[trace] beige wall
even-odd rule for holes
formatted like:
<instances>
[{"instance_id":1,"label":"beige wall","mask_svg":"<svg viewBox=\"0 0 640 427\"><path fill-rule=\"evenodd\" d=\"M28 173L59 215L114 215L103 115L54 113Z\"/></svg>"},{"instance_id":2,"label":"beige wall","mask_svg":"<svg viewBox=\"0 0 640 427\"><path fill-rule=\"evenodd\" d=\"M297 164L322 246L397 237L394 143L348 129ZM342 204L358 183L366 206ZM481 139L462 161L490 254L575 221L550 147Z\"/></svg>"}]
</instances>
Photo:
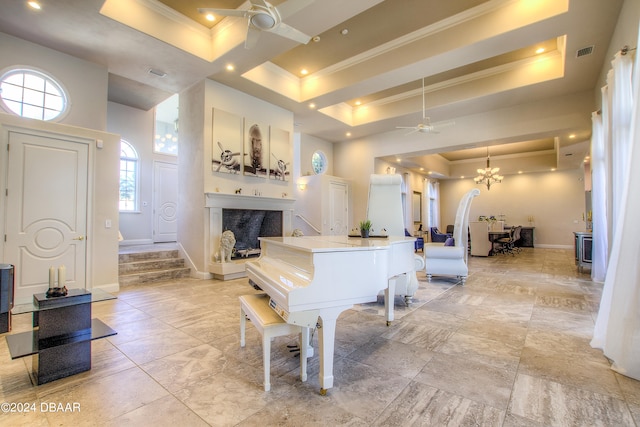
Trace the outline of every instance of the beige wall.
<instances>
[{"instance_id":1,"label":"beige wall","mask_svg":"<svg viewBox=\"0 0 640 427\"><path fill-rule=\"evenodd\" d=\"M8 159L6 145L8 141L8 127L31 130L85 139L102 140L102 149L95 144L89 144L89 172L92 177L93 186L89 187L89 194L93 196L88 202L88 212L91 216L87 223L87 289L102 288L108 291L118 291L118 189L119 175L118 171L119 157L119 136L103 132L73 126L51 123L4 114L0 114L0 163L2 171L6 171ZM0 200L0 234L4 234L5 221L4 216L5 209L3 196ZM6 259L0 244L0 262L17 264L20 260ZM4 172L0 177L0 188L6 188ZM111 228L106 227L106 220L111 220Z\"/></svg>"},{"instance_id":2,"label":"beige wall","mask_svg":"<svg viewBox=\"0 0 640 427\"><path fill-rule=\"evenodd\" d=\"M148 244L153 242L153 170L155 161L159 161L171 163L177 163L177 156L159 154L153 152L153 146L155 131L155 114L153 109L145 111L115 103L108 102L108 131L119 134L121 138L129 142L137 152L139 159L139 209L135 212L126 212L120 213L120 230L125 240L120 244Z\"/></svg>"},{"instance_id":3,"label":"beige wall","mask_svg":"<svg viewBox=\"0 0 640 427\"><path fill-rule=\"evenodd\" d=\"M69 94L70 108L69 113L57 122L66 124L104 131L107 127L107 105L108 71L106 67L91 63L8 35L0 32L0 72L5 69L16 65L34 68L47 73L56 79Z\"/></svg>"},{"instance_id":4,"label":"beige wall","mask_svg":"<svg viewBox=\"0 0 640 427\"><path fill-rule=\"evenodd\" d=\"M92 233L88 241L89 257L87 287L100 287L110 290L118 290L118 200L119 164L119 136L98 131L106 131L108 72L107 68L35 44L0 33L0 70L17 65L28 66L49 73L61 83L68 92L71 104L70 112L57 123L52 123L20 118L13 115L1 118L5 122L23 124L28 127L88 138L103 139L103 148L98 149L94 144L90 147L94 185L92 189L93 198L90 202L92 214L89 222ZM104 222L108 219L112 221L112 227L107 229ZM4 168L5 157L0 154L0 159ZM4 220L0 220L0 227L4 227ZM4 206L0 206L0 211L4 211Z\"/></svg>"},{"instance_id":5,"label":"beige wall","mask_svg":"<svg viewBox=\"0 0 640 427\"><path fill-rule=\"evenodd\" d=\"M236 189L241 188L242 194L249 195L258 190L262 196L280 198L285 194L289 197L293 197L293 177L287 182L250 176L215 173L212 167L213 108L219 108L227 112L252 119L257 119L272 126L289 132L290 140L290 154L293 162L293 113L280 108L210 80L204 80L180 94L180 152L178 161L179 189L178 228L178 239L189 264L195 277L210 277L206 269L211 256L209 241L209 210L205 206L205 192L216 192L234 194Z\"/></svg>"},{"instance_id":6,"label":"beige wall","mask_svg":"<svg viewBox=\"0 0 640 427\"><path fill-rule=\"evenodd\" d=\"M529 225L528 217L533 215L535 230L535 245L539 247L573 247L573 231L584 231L585 224L582 218L585 207L584 179L582 169L506 176L502 183L493 185L490 190L476 185L472 179L452 180L440 180L441 206L441 228L454 223L457 206L462 195L472 188L480 188L481 194L473 200L470 212L470 219L476 219L481 215L488 216L505 214L507 225Z\"/></svg>"}]
</instances>

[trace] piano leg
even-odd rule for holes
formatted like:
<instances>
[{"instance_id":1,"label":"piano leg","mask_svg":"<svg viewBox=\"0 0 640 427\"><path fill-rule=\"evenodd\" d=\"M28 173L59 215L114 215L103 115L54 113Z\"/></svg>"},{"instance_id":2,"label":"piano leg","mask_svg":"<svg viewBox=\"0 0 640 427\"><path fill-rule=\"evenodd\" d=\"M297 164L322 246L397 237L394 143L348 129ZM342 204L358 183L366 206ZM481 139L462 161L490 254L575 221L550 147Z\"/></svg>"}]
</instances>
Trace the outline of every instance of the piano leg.
<instances>
[{"instance_id":1,"label":"piano leg","mask_svg":"<svg viewBox=\"0 0 640 427\"><path fill-rule=\"evenodd\" d=\"M321 309L319 320L319 337L318 335L319 344L320 372L319 370L320 394L325 396L328 389L333 387L333 365L335 342L335 338L336 322L339 315L344 311L354 306L352 305L343 306Z\"/></svg>"},{"instance_id":2,"label":"piano leg","mask_svg":"<svg viewBox=\"0 0 640 427\"><path fill-rule=\"evenodd\" d=\"M300 343L300 373L301 381L303 382L307 381L307 361L308 357L309 337L310 337L309 328L305 327L301 327L301 332L299 337Z\"/></svg>"},{"instance_id":3,"label":"piano leg","mask_svg":"<svg viewBox=\"0 0 640 427\"><path fill-rule=\"evenodd\" d=\"M396 281L397 277L394 277L388 280L388 285L384 292L385 315L387 320L386 324L388 327L394 319L394 307L395 291Z\"/></svg>"}]
</instances>

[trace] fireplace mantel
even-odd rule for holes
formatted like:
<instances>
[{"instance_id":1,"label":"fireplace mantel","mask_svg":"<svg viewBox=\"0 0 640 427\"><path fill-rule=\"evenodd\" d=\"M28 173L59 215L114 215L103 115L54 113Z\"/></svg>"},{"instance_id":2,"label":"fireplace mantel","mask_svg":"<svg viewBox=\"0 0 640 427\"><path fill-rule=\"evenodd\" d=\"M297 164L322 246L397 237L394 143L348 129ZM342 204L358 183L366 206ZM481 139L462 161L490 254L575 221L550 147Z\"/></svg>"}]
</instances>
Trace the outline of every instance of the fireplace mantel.
<instances>
[{"instance_id":1,"label":"fireplace mantel","mask_svg":"<svg viewBox=\"0 0 640 427\"><path fill-rule=\"evenodd\" d=\"M281 197L282 198L274 197L219 193L215 192L213 193L205 193L205 207L212 208L243 209L285 210L292 209L296 200L291 198Z\"/></svg>"},{"instance_id":2,"label":"fireplace mantel","mask_svg":"<svg viewBox=\"0 0 640 427\"><path fill-rule=\"evenodd\" d=\"M205 193L205 207L209 209L210 224L209 231L209 271L216 279L228 280L246 276L244 265L244 261L220 262L215 260L220 251L220 238L222 234L222 209L268 210L282 211L282 227L283 235L291 235L292 229L293 207L296 199L284 197L271 197L250 195L219 193L213 193Z\"/></svg>"}]
</instances>

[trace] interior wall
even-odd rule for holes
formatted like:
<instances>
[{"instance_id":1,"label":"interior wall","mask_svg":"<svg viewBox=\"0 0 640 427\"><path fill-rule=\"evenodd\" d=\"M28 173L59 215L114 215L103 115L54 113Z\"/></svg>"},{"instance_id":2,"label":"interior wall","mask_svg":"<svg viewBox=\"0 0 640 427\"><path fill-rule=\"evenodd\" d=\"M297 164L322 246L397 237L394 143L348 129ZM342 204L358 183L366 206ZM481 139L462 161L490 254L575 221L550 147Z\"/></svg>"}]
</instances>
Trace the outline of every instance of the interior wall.
<instances>
[{"instance_id":1,"label":"interior wall","mask_svg":"<svg viewBox=\"0 0 640 427\"><path fill-rule=\"evenodd\" d=\"M335 173L351 181L353 194L354 218L365 217L367 204L369 175L375 171L375 159L379 157L408 153L431 154L458 149L472 145L483 145L497 141L510 142L534 139L560 133L566 133L589 122L594 103L593 93L589 90L577 93L488 111L472 115L456 118L456 124L439 134L431 134L427 135L418 133L406 135L397 131L392 131L351 141L345 141L334 145ZM579 206L585 206L583 200ZM584 190L582 196L584 201Z\"/></svg>"},{"instance_id":2,"label":"interior wall","mask_svg":"<svg viewBox=\"0 0 640 427\"><path fill-rule=\"evenodd\" d=\"M198 83L180 94L180 126L179 184L178 239L184 251L193 274L198 277L210 277L206 269L211 256L209 241L209 209L204 207L205 193L214 192L233 194L240 188L242 195L251 195L258 191L262 197L285 198L293 198L293 174L285 181L235 174L218 173L213 171L213 109L217 108L242 117L266 123L275 128L289 132L290 142L290 159L294 163L293 152L293 113L208 79Z\"/></svg>"},{"instance_id":3,"label":"interior wall","mask_svg":"<svg viewBox=\"0 0 640 427\"><path fill-rule=\"evenodd\" d=\"M52 123L4 114L0 114L0 127L18 127L51 133L96 140L96 144L89 144L89 172L93 177L93 186L89 189L93 196L88 202L91 215L87 222L88 237L86 241L88 258L87 269L87 288L102 288L108 291L115 291L119 290L118 279L118 189L119 139L118 135L78 127ZM0 198L0 234L4 234L5 220L5 198ZM7 163L7 148L0 149L0 164L4 170ZM6 188L4 173L0 177L0 188ZM6 144L4 129L0 134L0 143ZM8 262L5 258L0 244L0 262ZM98 146L97 140L102 141L102 147ZM107 221L111 221L111 226L107 228Z\"/></svg>"},{"instance_id":4,"label":"interior wall","mask_svg":"<svg viewBox=\"0 0 640 427\"><path fill-rule=\"evenodd\" d=\"M321 139L307 134L300 134L299 144L300 148L299 154L296 157L298 161L294 170L294 175L297 176L313 175L314 174L311 160L313 155L316 151L320 151L324 153L327 159L327 169L325 173L328 175L334 175L333 143Z\"/></svg>"},{"instance_id":5,"label":"interior wall","mask_svg":"<svg viewBox=\"0 0 640 427\"><path fill-rule=\"evenodd\" d=\"M2 52L0 56L0 70L17 65L32 67L48 73L58 80L68 92L71 104L70 112L56 123L25 119L11 115L8 120L24 121L35 128L49 130L103 140L103 148L92 148L94 155L94 182L92 206L93 215L90 219L93 235L88 241L91 252L91 262L88 267L91 272L88 278L88 287L99 287L112 291L118 291L118 225L119 136L104 132L107 128L107 108L108 74L107 68L8 35L0 32L0 44ZM106 228L105 220L111 220L112 228ZM0 205L0 210L4 211L4 207Z\"/></svg>"},{"instance_id":6,"label":"interior wall","mask_svg":"<svg viewBox=\"0 0 640 427\"><path fill-rule=\"evenodd\" d=\"M0 43L2 53L0 57L0 73L9 67L16 66L30 67L48 73L58 81L68 93L70 104L70 112L57 122L102 131L107 130L107 111L108 71L105 67L76 58L72 56L19 39L0 32Z\"/></svg>"},{"instance_id":7,"label":"interior wall","mask_svg":"<svg viewBox=\"0 0 640 427\"><path fill-rule=\"evenodd\" d=\"M153 146L155 131L155 115L154 110L145 111L109 101L107 113L108 121L107 127L109 132L117 133L134 147L139 157L139 203L138 210L134 212L123 212L119 213L120 221L120 231L124 239L120 245L135 244L149 244L153 242L153 165L156 160L171 163L177 163L177 156L154 153Z\"/></svg>"},{"instance_id":8,"label":"interior wall","mask_svg":"<svg viewBox=\"0 0 640 427\"><path fill-rule=\"evenodd\" d=\"M472 188L480 188L481 194L473 200L470 212L470 219L477 219L479 215L490 216L505 215L506 225L535 226L534 243L536 247L552 247L573 248L573 231L585 231L585 223L583 219L585 204L584 179L582 169L573 170L505 176L502 183L493 185L489 191L485 186L477 186L472 179L448 180L440 180L441 210L441 228L454 223L456 211L461 197ZM533 223L529 224L529 217L533 217Z\"/></svg>"}]
</instances>

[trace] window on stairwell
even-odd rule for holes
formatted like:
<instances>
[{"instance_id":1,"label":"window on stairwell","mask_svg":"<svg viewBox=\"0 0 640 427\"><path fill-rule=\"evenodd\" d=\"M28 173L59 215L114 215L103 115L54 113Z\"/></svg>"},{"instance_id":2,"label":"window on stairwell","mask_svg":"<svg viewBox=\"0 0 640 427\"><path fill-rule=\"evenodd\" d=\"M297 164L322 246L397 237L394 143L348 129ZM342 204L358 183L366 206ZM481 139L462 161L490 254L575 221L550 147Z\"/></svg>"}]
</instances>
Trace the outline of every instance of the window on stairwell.
<instances>
[{"instance_id":1,"label":"window on stairwell","mask_svg":"<svg viewBox=\"0 0 640 427\"><path fill-rule=\"evenodd\" d=\"M120 171L119 204L119 210L122 212L133 212L138 211L138 195L139 161L137 153L131 144L124 140L121 140Z\"/></svg>"},{"instance_id":2,"label":"window on stairwell","mask_svg":"<svg viewBox=\"0 0 640 427\"><path fill-rule=\"evenodd\" d=\"M19 116L46 121L52 121L59 120L67 113L69 104L66 92L63 88L54 78L43 72L38 70L22 68L11 68L0 73L0 108L5 111Z\"/></svg>"}]
</instances>

